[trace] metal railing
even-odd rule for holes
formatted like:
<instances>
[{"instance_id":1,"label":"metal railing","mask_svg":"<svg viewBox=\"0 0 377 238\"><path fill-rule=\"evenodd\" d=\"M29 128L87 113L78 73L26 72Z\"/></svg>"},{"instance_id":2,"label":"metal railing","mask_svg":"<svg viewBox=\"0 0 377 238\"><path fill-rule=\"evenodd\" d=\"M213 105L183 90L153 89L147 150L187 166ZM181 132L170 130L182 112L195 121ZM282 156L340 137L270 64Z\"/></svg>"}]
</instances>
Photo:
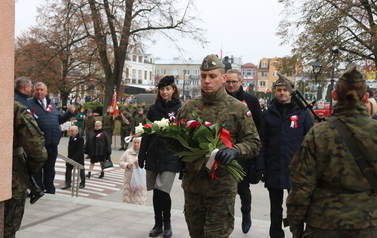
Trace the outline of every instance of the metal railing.
<instances>
[{"instance_id":1,"label":"metal railing","mask_svg":"<svg viewBox=\"0 0 377 238\"><path fill-rule=\"evenodd\" d=\"M78 197L79 186L80 178L80 169L84 169L84 166L73 160L69 158L58 153L58 158L65 160L65 161L73 166L72 181L72 191L71 195L72 197L74 196Z\"/></svg>"}]
</instances>

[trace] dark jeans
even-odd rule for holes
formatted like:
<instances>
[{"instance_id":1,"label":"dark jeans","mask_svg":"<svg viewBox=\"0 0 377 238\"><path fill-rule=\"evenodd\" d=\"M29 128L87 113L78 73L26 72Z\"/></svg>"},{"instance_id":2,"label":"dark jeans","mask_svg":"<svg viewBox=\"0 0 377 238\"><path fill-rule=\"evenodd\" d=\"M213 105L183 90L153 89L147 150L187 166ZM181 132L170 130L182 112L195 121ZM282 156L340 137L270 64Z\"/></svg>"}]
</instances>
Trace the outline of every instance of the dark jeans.
<instances>
[{"instance_id":1,"label":"dark jeans","mask_svg":"<svg viewBox=\"0 0 377 238\"><path fill-rule=\"evenodd\" d=\"M281 189L268 188L270 201L270 219L271 221L269 233L271 238L284 238L285 234L282 228L283 212L283 206L282 208L284 191L285 190ZM289 189L288 192L289 194Z\"/></svg>"},{"instance_id":2,"label":"dark jeans","mask_svg":"<svg viewBox=\"0 0 377 238\"><path fill-rule=\"evenodd\" d=\"M46 146L47 154L48 154L47 159L43 165L35 175L34 177L39 187L47 193L55 194L54 177L55 179L55 164L58 152L58 150L57 146Z\"/></svg>"},{"instance_id":3,"label":"dark jeans","mask_svg":"<svg viewBox=\"0 0 377 238\"><path fill-rule=\"evenodd\" d=\"M238 183L238 185L237 192L240 197L241 203L241 212L244 213L250 213L251 209L252 198L251 194L250 185L248 179L247 180L248 176L249 170L246 170L246 175L242 181Z\"/></svg>"}]
</instances>

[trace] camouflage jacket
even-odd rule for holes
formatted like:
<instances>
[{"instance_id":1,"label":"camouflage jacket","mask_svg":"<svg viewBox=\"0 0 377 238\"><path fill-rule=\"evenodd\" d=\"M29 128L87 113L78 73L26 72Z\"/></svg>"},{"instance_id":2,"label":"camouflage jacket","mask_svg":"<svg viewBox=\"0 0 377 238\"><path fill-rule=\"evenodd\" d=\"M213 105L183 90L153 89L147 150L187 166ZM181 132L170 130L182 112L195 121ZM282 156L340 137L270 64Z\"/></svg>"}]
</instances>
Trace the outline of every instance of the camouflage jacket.
<instances>
[{"instance_id":1,"label":"camouflage jacket","mask_svg":"<svg viewBox=\"0 0 377 238\"><path fill-rule=\"evenodd\" d=\"M94 130L95 124L95 122L96 120L94 116L89 116L84 118L83 127L83 132L84 130L85 134L89 134L90 132Z\"/></svg>"},{"instance_id":2,"label":"camouflage jacket","mask_svg":"<svg viewBox=\"0 0 377 238\"><path fill-rule=\"evenodd\" d=\"M198 117L212 123L221 123L225 129L229 130L231 135L231 141L233 145L239 152L239 158L244 159L256 156L260 150L261 144L258 133L249 109L241 102L226 93L223 86L218 92L209 94L202 92L202 96L197 97L184 103L178 112L176 120L185 119L192 120ZM235 196L237 192L237 182L233 176L229 172L226 168L218 167L216 171L216 175L219 179L208 179L199 178L194 170L194 165L191 163L186 163L182 183L182 187L186 192L199 193L205 196L212 197L218 197ZM201 170L206 173L206 167Z\"/></svg>"},{"instance_id":3,"label":"camouflage jacket","mask_svg":"<svg viewBox=\"0 0 377 238\"><path fill-rule=\"evenodd\" d=\"M131 130L132 120L133 120L131 116L131 114L126 111L123 115L124 117L123 119L122 114L123 113L118 113L120 114L116 116L115 119L120 121L121 129L124 130ZM125 119L127 120L124 120Z\"/></svg>"},{"instance_id":4,"label":"camouflage jacket","mask_svg":"<svg viewBox=\"0 0 377 238\"><path fill-rule=\"evenodd\" d=\"M108 132L112 132L114 129L114 127L115 125L113 116L110 114L107 113L103 115L102 122L102 128Z\"/></svg>"},{"instance_id":5,"label":"camouflage jacket","mask_svg":"<svg viewBox=\"0 0 377 238\"><path fill-rule=\"evenodd\" d=\"M372 195L371 188L367 181L362 174L353 157L336 129L330 122L326 121L315 125L307 133L301 146L294 156L290 164L289 169L291 176L292 188L287 199L287 212L291 230L294 236L301 237L302 231L302 226L304 222L313 227L332 230L377 229L377 196ZM367 162L377 171L377 121L369 118L365 105L360 102L355 106L344 108L338 103L335 107L335 116L344 122Z\"/></svg>"},{"instance_id":6,"label":"camouflage jacket","mask_svg":"<svg viewBox=\"0 0 377 238\"><path fill-rule=\"evenodd\" d=\"M36 173L43 164L47 158L47 153L45 147L45 141L43 133L39 128L29 109L23 105L16 101L14 103L14 126L13 149L13 157L12 180L12 194L13 198L18 199L22 198L23 194L27 187L21 178L20 172L26 174L29 172L32 174ZM28 155L26 158L24 152Z\"/></svg>"}]
</instances>

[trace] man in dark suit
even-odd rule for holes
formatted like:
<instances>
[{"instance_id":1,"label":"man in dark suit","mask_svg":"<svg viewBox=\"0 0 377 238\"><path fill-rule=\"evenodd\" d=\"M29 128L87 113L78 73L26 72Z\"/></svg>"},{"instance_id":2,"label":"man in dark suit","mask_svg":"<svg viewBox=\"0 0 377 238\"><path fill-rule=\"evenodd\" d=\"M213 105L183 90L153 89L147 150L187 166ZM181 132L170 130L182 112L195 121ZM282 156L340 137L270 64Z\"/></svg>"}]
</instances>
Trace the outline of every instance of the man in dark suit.
<instances>
[{"instance_id":1,"label":"man in dark suit","mask_svg":"<svg viewBox=\"0 0 377 238\"><path fill-rule=\"evenodd\" d=\"M70 137L68 147L68 158L69 158L81 164L82 165L84 165L84 139L78 132L78 128L77 126L73 126L71 127L70 128ZM71 182L73 165L66 163L65 182L65 186L61 187L61 189L67 189L71 188ZM84 188L85 186L85 169L80 169L80 175L81 181L79 187L80 188Z\"/></svg>"},{"instance_id":2,"label":"man in dark suit","mask_svg":"<svg viewBox=\"0 0 377 238\"><path fill-rule=\"evenodd\" d=\"M28 100L32 114L37 122L39 127L44 134L45 140L45 147L48 154L48 158L40 170L34 176L38 185L41 189L46 191L46 193L55 194L54 177L55 179L55 164L58 153L58 147L62 134L60 127L60 125L67 121L74 116L75 108L73 105L69 106L67 112L64 114L60 114L57 109L55 103L52 103L48 96L48 92L46 84L42 82L37 82L34 86L33 98L29 98Z\"/></svg>"}]
</instances>

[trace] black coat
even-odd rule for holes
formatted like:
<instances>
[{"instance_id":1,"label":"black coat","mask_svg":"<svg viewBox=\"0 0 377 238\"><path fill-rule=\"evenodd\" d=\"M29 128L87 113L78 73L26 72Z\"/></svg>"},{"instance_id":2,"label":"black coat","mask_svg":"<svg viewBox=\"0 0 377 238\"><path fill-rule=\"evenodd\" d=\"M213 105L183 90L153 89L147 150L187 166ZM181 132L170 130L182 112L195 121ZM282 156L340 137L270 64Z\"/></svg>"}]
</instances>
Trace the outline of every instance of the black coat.
<instances>
[{"instance_id":1,"label":"black coat","mask_svg":"<svg viewBox=\"0 0 377 238\"><path fill-rule=\"evenodd\" d=\"M145 169L151 171L161 172L166 171L179 172L178 160L179 156L174 156L172 152L166 148L165 144L164 139L159 136L155 135L149 135L142 138L141 145L138 158L139 158L139 164L142 168L145 163ZM181 106L181 102L177 99L173 100L167 102L166 104L164 100L156 100L156 103L151 106L148 112L147 117L150 121L160 120L163 118L169 119L172 123L174 120L178 110Z\"/></svg>"},{"instance_id":2,"label":"black coat","mask_svg":"<svg viewBox=\"0 0 377 238\"><path fill-rule=\"evenodd\" d=\"M30 104L32 113L38 124L39 128L43 131L45 139L45 146L57 146L60 141L62 133L60 128L60 124L62 124L70 119L70 118L75 115L68 110L65 114L61 115L56 108L55 103L52 103L48 97L47 99L47 104L50 108L49 111L46 111L35 98L29 98L28 101Z\"/></svg>"},{"instance_id":3,"label":"black coat","mask_svg":"<svg viewBox=\"0 0 377 238\"><path fill-rule=\"evenodd\" d=\"M69 140L68 149L68 158L69 158L83 165L84 165L84 138L79 134L78 134L74 137L70 136Z\"/></svg>"},{"instance_id":4,"label":"black coat","mask_svg":"<svg viewBox=\"0 0 377 238\"><path fill-rule=\"evenodd\" d=\"M93 131L89 133L88 140L85 145L85 153L88 154L91 159L91 161L96 161L94 162L102 161L106 160L110 155L112 151L111 148L110 140L109 136L105 130L103 129L99 129L101 130L93 130Z\"/></svg>"},{"instance_id":5,"label":"black coat","mask_svg":"<svg viewBox=\"0 0 377 238\"><path fill-rule=\"evenodd\" d=\"M234 95L227 93L245 104L248 108L252 114L252 117L257 128L258 132L259 132L261 126L262 120L262 112L260 106L260 104L258 98L248 93L243 90L242 86L241 86L237 93ZM246 170L253 169L255 161L255 157L251 159L242 159L238 160L238 163Z\"/></svg>"}]
</instances>

